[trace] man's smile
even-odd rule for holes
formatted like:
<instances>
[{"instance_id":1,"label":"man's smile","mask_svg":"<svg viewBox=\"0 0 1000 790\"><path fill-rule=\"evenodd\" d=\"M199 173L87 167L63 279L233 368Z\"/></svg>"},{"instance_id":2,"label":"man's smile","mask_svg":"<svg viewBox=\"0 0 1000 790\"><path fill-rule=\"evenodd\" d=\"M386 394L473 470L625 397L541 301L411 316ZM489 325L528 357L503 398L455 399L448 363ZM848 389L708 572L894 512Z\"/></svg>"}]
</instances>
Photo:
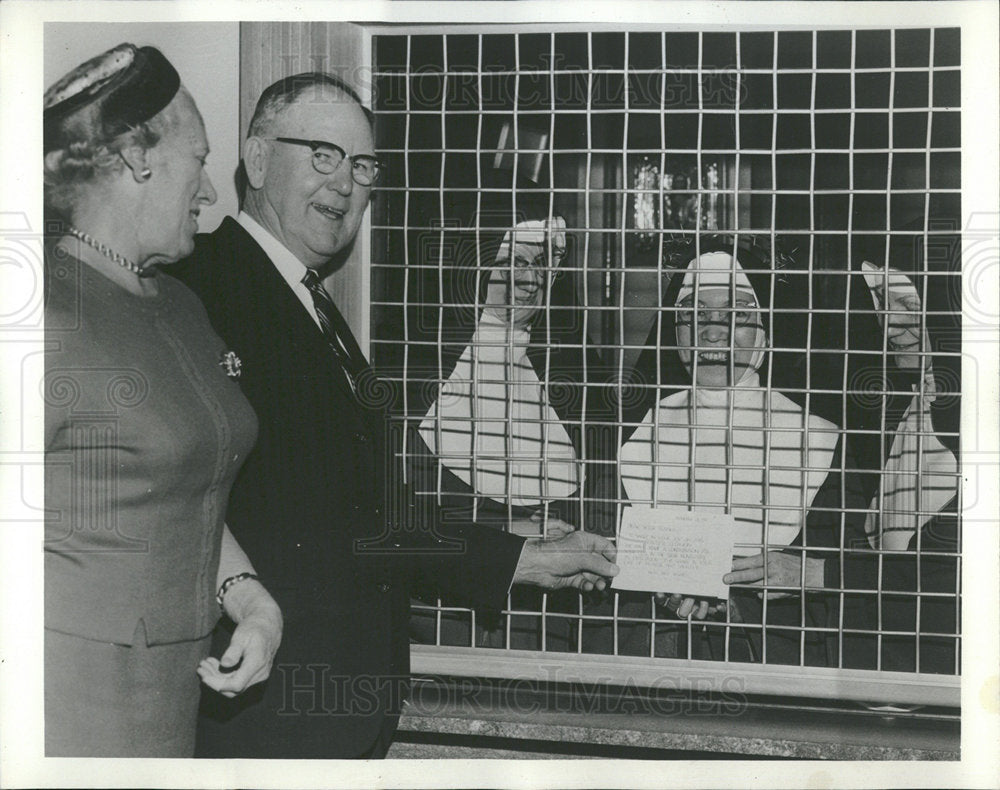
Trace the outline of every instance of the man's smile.
<instances>
[{"instance_id":1,"label":"man's smile","mask_svg":"<svg viewBox=\"0 0 1000 790\"><path fill-rule=\"evenodd\" d=\"M347 214L346 210L316 202L314 202L310 205L318 212L329 219L340 220Z\"/></svg>"}]
</instances>

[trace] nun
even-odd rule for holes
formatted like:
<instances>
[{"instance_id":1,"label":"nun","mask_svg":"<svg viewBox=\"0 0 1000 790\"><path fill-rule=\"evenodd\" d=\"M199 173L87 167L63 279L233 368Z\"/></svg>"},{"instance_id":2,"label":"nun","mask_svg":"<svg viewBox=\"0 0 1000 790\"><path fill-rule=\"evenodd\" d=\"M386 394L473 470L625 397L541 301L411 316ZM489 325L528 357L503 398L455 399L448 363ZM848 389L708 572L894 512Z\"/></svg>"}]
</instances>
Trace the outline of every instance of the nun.
<instances>
[{"instance_id":1,"label":"nun","mask_svg":"<svg viewBox=\"0 0 1000 790\"><path fill-rule=\"evenodd\" d=\"M563 270L570 253L565 221L545 202L517 195L515 212L481 210L464 244L457 252L447 315L442 317L440 355L428 367L433 369L427 406L419 410L417 450L410 452L410 472L418 490L434 494L443 508L481 523L527 535L552 537L576 529L614 535L615 490L613 464L607 450L613 446L613 396L605 366L586 332L582 309L576 305L573 272ZM415 640L528 648L533 649L573 649L571 616L580 605L577 593L549 594L545 601L534 591L514 590L511 604L524 614L511 616L511 629L507 633L497 612L478 612L477 628L471 630L463 615L453 616L461 625L436 633L428 630L434 617L418 603L411 627ZM543 628L541 612L554 613Z\"/></svg>"},{"instance_id":2,"label":"nun","mask_svg":"<svg viewBox=\"0 0 1000 790\"><path fill-rule=\"evenodd\" d=\"M577 449L567 429L579 429L579 421L564 408L566 398L552 397L549 382L576 370L559 364L560 349L537 335L532 343L533 325L550 301L555 275L566 254L565 220L556 216L546 219L522 221L505 235L485 278L487 287L475 329L420 424L420 436L441 462L447 476L444 486L448 491L475 493L477 509L489 513L510 513L529 520L538 515L548 503L571 499L580 486L581 472L577 464Z\"/></svg>"},{"instance_id":3,"label":"nun","mask_svg":"<svg viewBox=\"0 0 1000 790\"><path fill-rule=\"evenodd\" d=\"M855 482L845 475L838 427L815 413L779 389L793 382L790 344L775 341L773 332L801 343L803 312L787 308L773 314L771 302L778 299L786 283L770 262L758 261L738 244L721 240L701 244L701 253L670 280L657 326L639 368L660 385L657 396L620 450L621 481L630 504L732 515L737 525L736 556L766 555L770 551L788 552L800 563L822 560L814 550L840 545L839 507L864 508ZM699 658L825 665L825 641L817 630L828 621L828 601L799 587L758 596L756 590L733 588L729 601L688 599L675 590L661 597L669 612L690 622L678 630L676 654Z\"/></svg>"},{"instance_id":4,"label":"nun","mask_svg":"<svg viewBox=\"0 0 1000 790\"><path fill-rule=\"evenodd\" d=\"M826 275L817 287L819 314L812 330L822 350L813 358L813 382L828 394L813 396L814 407L843 424L847 455L856 465L865 504L863 530L840 552L827 556L814 575L827 590L847 590L828 645L830 665L869 669L953 673L957 671L960 600L958 497L961 358L955 342L961 331L961 310L957 253L941 255L958 237L932 236L935 247L925 248L922 219L904 226L916 236L886 250L882 244L861 245L851 253L863 262L844 273ZM759 577L759 557L741 561ZM741 571L738 581L749 580Z\"/></svg>"}]
</instances>

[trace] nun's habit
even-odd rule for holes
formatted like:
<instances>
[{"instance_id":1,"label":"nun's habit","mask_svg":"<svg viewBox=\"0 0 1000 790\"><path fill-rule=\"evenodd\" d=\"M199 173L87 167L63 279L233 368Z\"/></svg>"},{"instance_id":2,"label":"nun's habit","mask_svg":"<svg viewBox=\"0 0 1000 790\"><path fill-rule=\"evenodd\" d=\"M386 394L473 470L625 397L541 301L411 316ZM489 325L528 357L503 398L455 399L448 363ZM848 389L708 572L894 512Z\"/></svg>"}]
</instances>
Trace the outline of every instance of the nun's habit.
<instances>
[{"instance_id":1,"label":"nun's habit","mask_svg":"<svg viewBox=\"0 0 1000 790\"><path fill-rule=\"evenodd\" d=\"M524 220L505 232L499 244L479 238L475 287L455 289L466 298L444 321L442 352L434 366L440 386L434 387L417 426L416 449L410 453L410 470L417 487L436 496L442 506L502 530L515 520L540 534L547 518L556 517L578 528L612 535L615 508L613 459L606 456L612 443L613 400L604 366L585 334L581 310L575 309L570 277L558 278L558 268L567 254L566 222L559 216ZM546 628L547 649L568 649L571 638L568 619L556 619L559 628ZM500 624L495 613L480 612L478 641L497 646L506 640L490 633ZM541 648L541 633L535 626L515 627L511 637L519 647ZM549 594L549 610L576 611L577 593ZM541 611L541 595L527 589L511 593L524 610ZM420 619L414 616L414 633Z\"/></svg>"},{"instance_id":2,"label":"nun's habit","mask_svg":"<svg viewBox=\"0 0 1000 790\"><path fill-rule=\"evenodd\" d=\"M687 507L694 510L732 513L739 527L738 546L746 554L758 553L761 549L788 546L799 536L812 501L829 472L838 438L835 424L808 412L779 392L763 388L759 372L768 350L768 336L754 311L752 355L745 367L736 367L737 378L731 387L719 388L699 384L673 392L653 406L620 451L622 483L631 504ZM675 304L714 290L728 293L734 288L760 306L749 280L730 254L722 251L704 254L689 265ZM695 337L695 350L677 349L688 374L696 364L722 366L733 362L734 353L698 347L700 341ZM712 363L713 357L728 356L728 363Z\"/></svg>"},{"instance_id":3,"label":"nun's habit","mask_svg":"<svg viewBox=\"0 0 1000 790\"><path fill-rule=\"evenodd\" d=\"M658 397L636 416L637 425L619 453L622 484L630 503L732 514L738 524L737 554L749 555L796 546L815 548L840 546L839 507L864 508L857 484L842 472L842 450L837 426L780 391L781 382L791 382L788 353L772 350L795 345L773 338L775 332L802 338L794 312L771 314L772 299L778 300L781 288L773 273L756 271L732 256L732 247L705 251L669 282L660 319L659 344L650 341L638 368L649 381L659 382ZM711 622L689 633L694 643L677 647L681 655L743 660L822 665L827 663L824 641L814 629L828 621L828 602L819 595L759 601L754 590L731 590L731 622L744 624L733 629ZM708 307L735 304L733 310Z\"/></svg>"},{"instance_id":4,"label":"nun's habit","mask_svg":"<svg viewBox=\"0 0 1000 790\"><path fill-rule=\"evenodd\" d=\"M960 331L960 306L951 273L925 266L918 260L893 260L891 267L863 263L851 272L845 289L843 274L818 287L821 308L841 306L840 312L820 313L813 327L823 352L813 359L814 379L823 389L834 389L840 381L847 390L846 397L814 396L815 406L843 421L849 456L857 463L865 504L863 535L826 560L825 587L859 591L844 597L843 612L831 625L844 631L839 645L830 645L831 660L853 668L954 673L958 665L959 534L957 508L959 399L955 395L962 375L954 343ZM870 550L881 548L905 553L876 554ZM953 353L930 356L933 351Z\"/></svg>"},{"instance_id":5,"label":"nun's habit","mask_svg":"<svg viewBox=\"0 0 1000 790\"><path fill-rule=\"evenodd\" d=\"M420 425L421 438L449 471L473 491L497 504L531 508L550 500L568 497L579 487L580 475L575 463L576 450L549 398L540 374L529 358L531 320L550 285L550 271L528 271L518 263L539 253L557 267L566 253L565 221L559 216L550 221L524 221L503 239L489 282L486 299L476 329ZM511 261L513 249L524 254Z\"/></svg>"},{"instance_id":6,"label":"nun's habit","mask_svg":"<svg viewBox=\"0 0 1000 790\"><path fill-rule=\"evenodd\" d=\"M543 510L579 528L612 535L611 517L604 512L611 472L606 452L612 403L604 365L584 334L580 310L573 310L572 290L556 276L568 249L564 220L560 217L523 221L505 235L474 290L476 324L469 328L449 327L450 342L443 347L439 370L441 383L419 421L418 435L434 461L435 480L423 478L447 505L474 509L473 517L503 527L509 519L529 518Z\"/></svg>"}]
</instances>

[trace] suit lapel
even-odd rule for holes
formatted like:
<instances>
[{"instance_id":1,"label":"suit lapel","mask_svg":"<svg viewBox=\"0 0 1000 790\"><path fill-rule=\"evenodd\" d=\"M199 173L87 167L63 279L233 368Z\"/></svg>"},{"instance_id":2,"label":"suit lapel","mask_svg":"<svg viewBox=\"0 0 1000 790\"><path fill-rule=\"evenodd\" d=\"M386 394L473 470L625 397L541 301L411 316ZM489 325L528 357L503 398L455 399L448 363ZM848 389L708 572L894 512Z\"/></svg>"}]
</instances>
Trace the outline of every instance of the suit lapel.
<instances>
[{"instance_id":1,"label":"suit lapel","mask_svg":"<svg viewBox=\"0 0 1000 790\"><path fill-rule=\"evenodd\" d=\"M247 278L255 308L252 312L290 335L304 351L303 356L309 358L308 368L318 364L337 369L337 374L329 377L332 384L340 389L346 397L354 397L345 375L339 370L340 364L322 332L266 254L251 236L236 221L226 218L232 226L224 226L230 235L234 253L231 258L239 268L241 276ZM352 334L347 340L354 345L350 350L360 352ZM248 315L247 320L255 320Z\"/></svg>"}]
</instances>

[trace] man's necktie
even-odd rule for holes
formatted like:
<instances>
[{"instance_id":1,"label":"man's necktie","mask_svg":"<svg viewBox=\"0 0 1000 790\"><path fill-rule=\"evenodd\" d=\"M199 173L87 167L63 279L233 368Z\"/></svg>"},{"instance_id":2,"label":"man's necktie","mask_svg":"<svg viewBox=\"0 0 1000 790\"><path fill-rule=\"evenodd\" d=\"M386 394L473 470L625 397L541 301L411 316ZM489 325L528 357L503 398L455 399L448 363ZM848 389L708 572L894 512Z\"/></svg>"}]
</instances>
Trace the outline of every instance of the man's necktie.
<instances>
[{"instance_id":1,"label":"man's necktie","mask_svg":"<svg viewBox=\"0 0 1000 790\"><path fill-rule=\"evenodd\" d=\"M309 268L301 280L312 296L314 307L323 333L343 369L352 392L357 394L358 380L367 365L363 360L356 359L351 353L343 335L348 329L315 271Z\"/></svg>"}]
</instances>

